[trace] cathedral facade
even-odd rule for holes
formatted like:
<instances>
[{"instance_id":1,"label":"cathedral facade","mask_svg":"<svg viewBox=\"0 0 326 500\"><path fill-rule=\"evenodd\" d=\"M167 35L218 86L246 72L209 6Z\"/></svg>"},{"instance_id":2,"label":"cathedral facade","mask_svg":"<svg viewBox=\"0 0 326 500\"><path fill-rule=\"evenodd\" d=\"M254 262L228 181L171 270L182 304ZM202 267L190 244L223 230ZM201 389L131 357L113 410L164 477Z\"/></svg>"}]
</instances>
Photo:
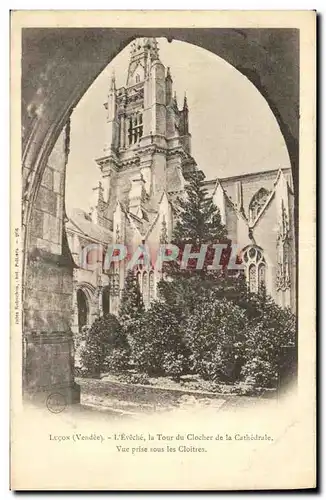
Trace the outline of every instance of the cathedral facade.
<instances>
[{"instance_id":1,"label":"cathedral facade","mask_svg":"<svg viewBox=\"0 0 326 500\"><path fill-rule=\"evenodd\" d=\"M96 160L102 178L94 190L89 214L77 209L73 210L66 224L67 238L76 267L74 271L74 305L72 328L75 332L92 323L95 318L106 312L118 313L126 272L126 262L117 262L109 270L104 267L101 252L93 253L92 265L88 270L81 262L82 250L90 245L101 246L104 254L109 245L117 243L133 248L143 243L154 249L161 242L170 242L177 213L176 199L183 195L188 173L198 168L191 152L191 136L189 131L188 108L186 95L180 108L174 93L171 71L160 62L157 40L153 38L137 39L132 45L125 86L117 89L114 76L111 80L105 105L107 119L105 124L107 141L104 147L104 154ZM205 181L205 187L219 209L230 238L242 251L248 285L253 292L258 291L262 284L279 305L295 309L295 260L294 205L291 170L277 165L275 170L226 178ZM136 270L146 308L156 297L159 271L153 268L144 270L141 266Z\"/></svg>"}]
</instances>

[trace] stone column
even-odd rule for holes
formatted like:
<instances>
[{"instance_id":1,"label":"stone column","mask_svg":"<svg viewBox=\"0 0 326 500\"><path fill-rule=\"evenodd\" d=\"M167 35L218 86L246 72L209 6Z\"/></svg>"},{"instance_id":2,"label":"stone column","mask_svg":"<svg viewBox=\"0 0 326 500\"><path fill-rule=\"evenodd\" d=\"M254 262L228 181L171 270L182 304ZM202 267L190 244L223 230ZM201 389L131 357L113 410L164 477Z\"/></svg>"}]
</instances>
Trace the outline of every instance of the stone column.
<instances>
[{"instance_id":1,"label":"stone column","mask_svg":"<svg viewBox=\"0 0 326 500\"><path fill-rule=\"evenodd\" d=\"M69 249L63 224L64 216L64 198L65 170L69 148L69 122L61 133L47 161L28 224L26 247L24 248L26 265L23 304L23 341L24 347L23 370L23 390L24 398L39 401L45 405L49 397L55 395L66 404L77 403L80 399L79 386L74 383L74 345L71 327L73 304L73 272L75 265Z\"/></svg>"}]
</instances>

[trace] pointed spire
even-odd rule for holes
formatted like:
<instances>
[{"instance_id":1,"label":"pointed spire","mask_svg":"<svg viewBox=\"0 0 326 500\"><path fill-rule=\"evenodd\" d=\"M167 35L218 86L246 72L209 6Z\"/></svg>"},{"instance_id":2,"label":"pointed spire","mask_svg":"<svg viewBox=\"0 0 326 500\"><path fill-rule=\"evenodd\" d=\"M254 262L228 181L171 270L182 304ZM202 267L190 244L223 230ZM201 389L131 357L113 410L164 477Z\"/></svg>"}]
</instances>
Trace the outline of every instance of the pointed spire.
<instances>
[{"instance_id":1,"label":"pointed spire","mask_svg":"<svg viewBox=\"0 0 326 500\"><path fill-rule=\"evenodd\" d=\"M102 183L103 182L99 181L98 188L98 200L100 201L104 201L103 196L104 189L102 185Z\"/></svg>"},{"instance_id":2,"label":"pointed spire","mask_svg":"<svg viewBox=\"0 0 326 500\"><path fill-rule=\"evenodd\" d=\"M183 109L188 109L187 99L186 92L184 94L184 102Z\"/></svg>"},{"instance_id":3,"label":"pointed spire","mask_svg":"<svg viewBox=\"0 0 326 500\"><path fill-rule=\"evenodd\" d=\"M100 202L104 201L103 194L104 189L102 186L102 185L101 181L99 181L97 186L92 189L93 191L93 205L94 207L98 207L100 203Z\"/></svg>"},{"instance_id":4,"label":"pointed spire","mask_svg":"<svg viewBox=\"0 0 326 500\"><path fill-rule=\"evenodd\" d=\"M103 201L104 203L103 193L104 189L103 189L101 181L99 181L98 185L92 189L93 193L90 205L90 215L92 220L96 225L98 222L98 218L99 214L103 209Z\"/></svg>"},{"instance_id":5,"label":"pointed spire","mask_svg":"<svg viewBox=\"0 0 326 500\"><path fill-rule=\"evenodd\" d=\"M110 84L110 89L111 91L115 91L116 89L116 82L114 69L112 72Z\"/></svg>"}]
</instances>

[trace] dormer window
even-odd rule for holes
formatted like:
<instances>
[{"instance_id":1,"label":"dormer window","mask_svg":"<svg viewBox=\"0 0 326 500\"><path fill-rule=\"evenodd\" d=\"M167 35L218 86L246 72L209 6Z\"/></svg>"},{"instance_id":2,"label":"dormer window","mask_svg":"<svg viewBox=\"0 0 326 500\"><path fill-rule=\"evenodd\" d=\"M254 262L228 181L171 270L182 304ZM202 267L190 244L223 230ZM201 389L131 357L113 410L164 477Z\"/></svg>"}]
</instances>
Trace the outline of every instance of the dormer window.
<instances>
[{"instance_id":1,"label":"dormer window","mask_svg":"<svg viewBox=\"0 0 326 500\"><path fill-rule=\"evenodd\" d=\"M128 120L129 125L128 128L128 137L129 145L136 144L141 138L143 134L143 124L142 113L138 113L131 115Z\"/></svg>"}]
</instances>

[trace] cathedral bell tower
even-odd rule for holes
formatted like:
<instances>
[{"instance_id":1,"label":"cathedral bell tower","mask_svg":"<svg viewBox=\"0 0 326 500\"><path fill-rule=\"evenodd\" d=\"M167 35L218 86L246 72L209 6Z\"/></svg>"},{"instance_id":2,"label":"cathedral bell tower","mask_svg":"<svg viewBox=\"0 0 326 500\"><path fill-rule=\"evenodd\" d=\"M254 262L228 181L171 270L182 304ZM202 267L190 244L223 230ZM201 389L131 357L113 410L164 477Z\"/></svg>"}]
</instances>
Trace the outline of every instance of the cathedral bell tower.
<instances>
[{"instance_id":1,"label":"cathedral bell tower","mask_svg":"<svg viewBox=\"0 0 326 500\"><path fill-rule=\"evenodd\" d=\"M125 86L117 89L114 74L109 84L107 101L104 105L107 111L106 135L107 139L104 149L105 156L96 160L101 169L104 198L107 208L106 219L111 220L117 201L121 202L128 211L132 204L132 213L140 215L146 212L146 205L155 210L163 192L181 192L184 184L183 171L195 166L195 162L191 156L187 101L185 96L183 108L179 110L176 97L173 93L173 83L170 69L165 67L159 58L158 41L154 38L141 38L132 42ZM142 196L137 197L140 207L135 207L135 199L133 193L136 177L141 179Z\"/></svg>"}]
</instances>

